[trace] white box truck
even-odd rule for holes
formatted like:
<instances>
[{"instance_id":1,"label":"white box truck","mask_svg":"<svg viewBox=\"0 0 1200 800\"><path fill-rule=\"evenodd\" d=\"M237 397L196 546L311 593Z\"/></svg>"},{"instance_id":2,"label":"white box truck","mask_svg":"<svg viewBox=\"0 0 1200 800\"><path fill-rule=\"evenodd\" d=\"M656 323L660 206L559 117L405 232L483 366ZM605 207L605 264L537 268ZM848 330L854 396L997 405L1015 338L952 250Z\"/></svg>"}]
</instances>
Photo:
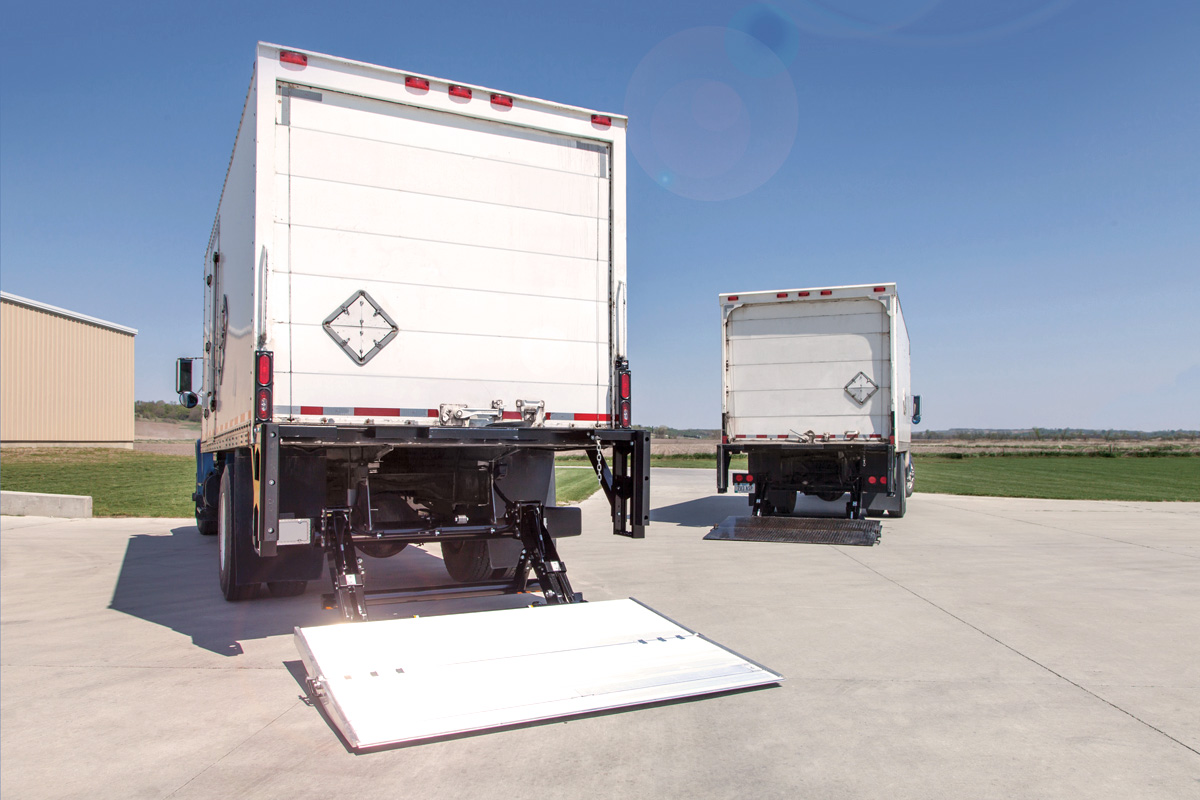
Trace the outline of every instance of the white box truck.
<instances>
[{"instance_id":1,"label":"white box truck","mask_svg":"<svg viewBox=\"0 0 1200 800\"><path fill-rule=\"evenodd\" d=\"M230 601L254 596L263 583L277 595L299 594L331 558L336 603L349 620L367 617L359 554L386 558L412 543L438 542L457 593L525 590L531 567L548 602L574 599L552 539L580 532L579 509L554 507L554 453L568 449L588 451L611 504L615 533L640 538L648 522L648 451L646 435L630 428L631 388L626 351L625 118L318 54L261 43L204 261L203 358L179 360L177 379L182 398L203 408L195 501L199 529L219 537L221 590ZM203 363L193 392L193 360Z\"/></svg>"},{"instance_id":2,"label":"white box truck","mask_svg":"<svg viewBox=\"0 0 1200 800\"><path fill-rule=\"evenodd\" d=\"M273 594L297 594L329 564L333 591L324 601L350 624L295 629L310 693L353 747L361 748L778 682L780 677L629 599L584 604L572 589L554 539L581 533L580 509L555 507L554 456L560 450L585 450L610 504L613 533L641 539L649 522L649 436L631 428L631 383L626 351L625 118L270 44L261 44L204 263L204 356L178 362L177 387L185 404L203 407L202 435L197 445L196 517L201 532L218 536L220 588L228 601L252 597L264 582ZM436 587L365 589L362 557L389 557L411 544L438 542L452 583ZM513 593L542 606L367 622L369 603ZM195 360L203 364L196 392L192 387Z\"/></svg>"},{"instance_id":3,"label":"white box truck","mask_svg":"<svg viewBox=\"0 0 1200 800\"><path fill-rule=\"evenodd\" d=\"M845 513L853 519L884 514L903 516L912 487L911 425L919 421L919 398L911 394L909 337L894 283L720 294L723 370L722 441L718 451L718 492L728 491L732 455L744 452L748 457L747 471L732 473L733 491L747 494L755 517L792 513L799 492L834 501L848 494Z\"/></svg>"}]
</instances>

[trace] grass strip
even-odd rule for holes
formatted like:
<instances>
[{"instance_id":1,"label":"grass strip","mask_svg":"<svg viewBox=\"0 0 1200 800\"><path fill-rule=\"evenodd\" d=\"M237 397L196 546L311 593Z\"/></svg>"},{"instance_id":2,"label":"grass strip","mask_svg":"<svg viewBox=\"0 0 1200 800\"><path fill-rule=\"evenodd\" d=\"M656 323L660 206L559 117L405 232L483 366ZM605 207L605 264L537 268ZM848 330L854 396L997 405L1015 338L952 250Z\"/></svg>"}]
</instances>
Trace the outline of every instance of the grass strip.
<instances>
[{"instance_id":1,"label":"grass strip","mask_svg":"<svg viewBox=\"0 0 1200 800\"><path fill-rule=\"evenodd\" d=\"M589 464L587 469L571 468L555 468L556 503L561 504L576 504L588 498L599 489L599 483L595 473L591 468Z\"/></svg>"},{"instance_id":2,"label":"grass strip","mask_svg":"<svg viewBox=\"0 0 1200 800\"><path fill-rule=\"evenodd\" d=\"M914 458L917 492L1054 499L1149 501L1200 501L1200 457L1142 458L1136 457L1101 458L1085 456L1061 456L1055 457L1006 455L959 458L940 456L918 456Z\"/></svg>"},{"instance_id":3,"label":"grass strip","mask_svg":"<svg viewBox=\"0 0 1200 800\"><path fill-rule=\"evenodd\" d=\"M0 471L0 488L10 491L81 495L93 497L93 515L101 517L192 517L195 510L191 499L195 478L195 461L193 457L165 455L110 448L50 448L28 449L4 449Z\"/></svg>"}]
</instances>

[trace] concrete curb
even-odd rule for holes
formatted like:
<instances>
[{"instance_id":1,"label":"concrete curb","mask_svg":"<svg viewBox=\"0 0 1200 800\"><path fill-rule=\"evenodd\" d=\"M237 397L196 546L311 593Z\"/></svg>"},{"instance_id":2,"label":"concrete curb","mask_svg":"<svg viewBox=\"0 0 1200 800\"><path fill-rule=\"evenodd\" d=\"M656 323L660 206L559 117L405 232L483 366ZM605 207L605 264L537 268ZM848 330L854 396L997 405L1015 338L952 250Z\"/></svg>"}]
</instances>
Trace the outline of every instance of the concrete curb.
<instances>
[{"instance_id":1,"label":"concrete curb","mask_svg":"<svg viewBox=\"0 0 1200 800\"><path fill-rule=\"evenodd\" d=\"M88 496L2 491L0 495L0 514L7 515L78 518L91 518L93 514L93 498Z\"/></svg>"}]
</instances>

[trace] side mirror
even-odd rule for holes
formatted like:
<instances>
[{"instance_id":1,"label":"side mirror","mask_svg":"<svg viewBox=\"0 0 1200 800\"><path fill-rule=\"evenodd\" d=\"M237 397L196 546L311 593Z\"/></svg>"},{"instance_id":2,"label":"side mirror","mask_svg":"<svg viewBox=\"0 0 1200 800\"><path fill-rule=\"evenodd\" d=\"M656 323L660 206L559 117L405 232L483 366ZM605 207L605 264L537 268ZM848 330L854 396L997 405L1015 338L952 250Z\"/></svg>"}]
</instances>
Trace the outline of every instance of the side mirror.
<instances>
[{"instance_id":1,"label":"side mirror","mask_svg":"<svg viewBox=\"0 0 1200 800\"><path fill-rule=\"evenodd\" d=\"M192 392L193 358L177 358L176 383L176 392L181 395Z\"/></svg>"},{"instance_id":2,"label":"side mirror","mask_svg":"<svg viewBox=\"0 0 1200 800\"><path fill-rule=\"evenodd\" d=\"M916 425L921 423L921 396L913 396L913 407L912 424Z\"/></svg>"},{"instance_id":3,"label":"side mirror","mask_svg":"<svg viewBox=\"0 0 1200 800\"><path fill-rule=\"evenodd\" d=\"M196 393L190 391L180 393L179 398L179 403L188 409L191 409L197 406L199 399Z\"/></svg>"}]
</instances>

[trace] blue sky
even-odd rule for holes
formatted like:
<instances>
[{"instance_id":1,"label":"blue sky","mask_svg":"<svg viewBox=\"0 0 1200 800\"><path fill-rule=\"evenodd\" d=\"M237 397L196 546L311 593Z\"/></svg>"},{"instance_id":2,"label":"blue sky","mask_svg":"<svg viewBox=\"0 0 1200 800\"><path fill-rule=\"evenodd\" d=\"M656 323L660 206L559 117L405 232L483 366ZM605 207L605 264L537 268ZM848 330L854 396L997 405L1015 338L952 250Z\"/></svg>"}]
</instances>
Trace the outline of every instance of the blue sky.
<instances>
[{"instance_id":1,"label":"blue sky","mask_svg":"<svg viewBox=\"0 0 1200 800\"><path fill-rule=\"evenodd\" d=\"M897 281L912 339L914 387L924 396L925 427L1200 428L1200 3L1101 0L785 0L772 4L727 2L493 3L5 3L0 18L0 287L10 292L137 328L137 398L169 399L173 358L199 350L202 259L248 81L256 41L265 40L630 116L629 325L637 423L718 428L720 408L719 292Z\"/></svg>"}]
</instances>

